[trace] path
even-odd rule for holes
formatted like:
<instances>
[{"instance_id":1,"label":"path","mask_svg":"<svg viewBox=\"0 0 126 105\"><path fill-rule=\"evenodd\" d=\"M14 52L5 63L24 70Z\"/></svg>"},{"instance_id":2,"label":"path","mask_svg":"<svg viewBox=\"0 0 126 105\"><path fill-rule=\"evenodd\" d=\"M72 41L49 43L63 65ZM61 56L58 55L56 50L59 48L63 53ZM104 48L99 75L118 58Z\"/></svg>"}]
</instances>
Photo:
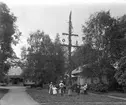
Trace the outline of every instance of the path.
<instances>
[{"instance_id":1,"label":"path","mask_svg":"<svg viewBox=\"0 0 126 105\"><path fill-rule=\"evenodd\" d=\"M126 98L118 97L110 95L108 95L108 97L117 99L126 100Z\"/></svg>"},{"instance_id":2,"label":"path","mask_svg":"<svg viewBox=\"0 0 126 105\"><path fill-rule=\"evenodd\" d=\"M8 93L6 94L5 95L0 101L0 105L38 105L40 104L36 102L24 91L26 90L25 87L18 87L14 86L16 87L12 86L14 87L10 86L12 87L5 87L9 89L10 89Z\"/></svg>"},{"instance_id":3,"label":"path","mask_svg":"<svg viewBox=\"0 0 126 105\"><path fill-rule=\"evenodd\" d=\"M122 100L126 100L126 98L119 97L111 95L100 95L102 96L106 96L104 97L108 96L106 97L117 99ZM98 94L92 93L88 93L91 94L96 95Z\"/></svg>"}]
</instances>

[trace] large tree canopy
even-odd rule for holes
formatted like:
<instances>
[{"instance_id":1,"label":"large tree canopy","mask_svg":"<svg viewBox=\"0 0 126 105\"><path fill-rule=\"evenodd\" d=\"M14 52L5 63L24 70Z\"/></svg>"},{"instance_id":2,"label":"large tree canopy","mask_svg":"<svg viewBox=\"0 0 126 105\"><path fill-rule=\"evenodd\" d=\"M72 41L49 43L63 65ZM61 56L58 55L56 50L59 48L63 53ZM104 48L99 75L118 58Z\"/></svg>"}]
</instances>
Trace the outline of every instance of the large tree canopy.
<instances>
[{"instance_id":1,"label":"large tree canopy","mask_svg":"<svg viewBox=\"0 0 126 105\"><path fill-rule=\"evenodd\" d=\"M78 66L87 64L89 65L91 65L84 69L90 70L91 72L87 73L91 76L89 73L94 73L91 75L94 75L100 78L101 80L102 75L108 75L109 78L111 74L111 77L114 76L114 72L115 73L113 65L121 58L122 54L124 55L125 49L124 51L125 44L124 46L125 40L124 41L125 33L125 16L115 19L115 18L111 16L110 11L101 11L95 13L90 16L88 21L82 27L85 39L85 44L81 47L76 50L73 55L73 59L74 59L76 65Z\"/></svg>"},{"instance_id":2,"label":"large tree canopy","mask_svg":"<svg viewBox=\"0 0 126 105\"><path fill-rule=\"evenodd\" d=\"M44 82L48 82L52 81L56 82L60 76L62 76L64 72L64 52L61 46L59 36L56 36L56 38L54 42L53 43L48 34L47 36L45 33L38 30L38 31L31 33L29 39L28 37L28 42L29 46L26 52L26 48L23 47L22 50L22 57L28 58L27 59L27 66L25 71L24 69L24 76L25 74L27 78L28 77L34 79L35 81L38 80Z\"/></svg>"},{"instance_id":3,"label":"large tree canopy","mask_svg":"<svg viewBox=\"0 0 126 105\"><path fill-rule=\"evenodd\" d=\"M18 43L19 39L19 38L21 34L17 28L16 24L15 26L16 18L13 13L11 13L9 8L8 8L6 4L0 2L0 64L1 66L0 71L1 73L5 71L3 70L7 68L10 67L6 65L8 64L4 62L9 58L11 58L14 54L13 47L12 49L12 44L15 45Z\"/></svg>"},{"instance_id":4,"label":"large tree canopy","mask_svg":"<svg viewBox=\"0 0 126 105\"><path fill-rule=\"evenodd\" d=\"M73 53L72 60L74 65L77 67L81 65L92 63L93 63L97 60L98 56L97 57L98 53L98 52L95 48L94 50L90 44L86 44L82 45L82 46L77 48Z\"/></svg>"},{"instance_id":5,"label":"large tree canopy","mask_svg":"<svg viewBox=\"0 0 126 105\"><path fill-rule=\"evenodd\" d=\"M88 21L83 26L83 32L85 36L85 42L90 45L92 49L96 50L97 53L92 52L94 53L91 55L96 57L94 61L97 62L92 65L92 70L94 70L97 75L99 77L105 74L107 74L109 78L113 76L114 78L114 74L116 70L114 70L114 66L113 66L116 62L120 61L121 58L125 56L126 52L125 54L126 41L125 38L126 30L125 25L126 27L126 17L125 15L121 17L115 18L110 15L110 11L102 11L94 13L90 16ZM122 71L118 72L120 69L116 72L120 73ZM89 55L90 53L92 51L89 51ZM92 60L93 56L92 58L88 58ZM119 77L119 74L118 76L115 77ZM85 56L87 55L82 55Z\"/></svg>"}]
</instances>

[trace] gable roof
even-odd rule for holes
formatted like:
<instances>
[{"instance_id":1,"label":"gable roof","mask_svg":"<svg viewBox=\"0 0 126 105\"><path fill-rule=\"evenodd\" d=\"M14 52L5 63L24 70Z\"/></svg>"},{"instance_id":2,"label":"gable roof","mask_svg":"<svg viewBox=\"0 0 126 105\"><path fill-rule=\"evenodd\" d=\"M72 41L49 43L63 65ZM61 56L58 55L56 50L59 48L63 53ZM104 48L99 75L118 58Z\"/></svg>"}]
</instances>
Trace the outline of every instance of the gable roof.
<instances>
[{"instance_id":1,"label":"gable roof","mask_svg":"<svg viewBox=\"0 0 126 105\"><path fill-rule=\"evenodd\" d=\"M73 75L81 73L83 71L82 66L79 66L79 67L73 70L71 74Z\"/></svg>"},{"instance_id":2,"label":"gable roof","mask_svg":"<svg viewBox=\"0 0 126 105\"><path fill-rule=\"evenodd\" d=\"M73 70L71 74L74 75L76 75L81 73L86 69L83 69L91 66L91 64L86 64L82 66L80 66L77 68Z\"/></svg>"}]
</instances>

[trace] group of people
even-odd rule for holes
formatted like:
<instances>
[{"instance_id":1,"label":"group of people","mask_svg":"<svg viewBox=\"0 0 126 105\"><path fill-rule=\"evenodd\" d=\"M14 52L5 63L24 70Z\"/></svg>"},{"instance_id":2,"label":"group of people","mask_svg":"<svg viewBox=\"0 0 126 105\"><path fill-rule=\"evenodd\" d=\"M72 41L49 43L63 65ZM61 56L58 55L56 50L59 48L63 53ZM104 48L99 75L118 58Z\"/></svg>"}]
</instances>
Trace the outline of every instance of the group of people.
<instances>
[{"instance_id":1,"label":"group of people","mask_svg":"<svg viewBox=\"0 0 126 105\"><path fill-rule=\"evenodd\" d=\"M65 93L66 89L66 85L62 82L64 81L60 81L60 82L57 86L55 85L51 82L49 85L49 94L54 95L61 94L61 96ZM75 90L78 95L83 92L85 94L87 94L87 86L88 88L87 83L85 83L85 84L81 86L82 85L77 85Z\"/></svg>"},{"instance_id":2,"label":"group of people","mask_svg":"<svg viewBox=\"0 0 126 105\"><path fill-rule=\"evenodd\" d=\"M49 86L49 94L53 95L57 95L58 93L62 95L65 93L66 86L65 85L63 82L64 81L60 81L59 85L57 86L55 85L51 82Z\"/></svg>"},{"instance_id":3,"label":"group of people","mask_svg":"<svg viewBox=\"0 0 126 105\"><path fill-rule=\"evenodd\" d=\"M77 85L76 90L76 91L78 95L82 92L81 91L85 94L87 94L87 90L88 86L86 82L85 84L81 86L82 85Z\"/></svg>"}]
</instances>

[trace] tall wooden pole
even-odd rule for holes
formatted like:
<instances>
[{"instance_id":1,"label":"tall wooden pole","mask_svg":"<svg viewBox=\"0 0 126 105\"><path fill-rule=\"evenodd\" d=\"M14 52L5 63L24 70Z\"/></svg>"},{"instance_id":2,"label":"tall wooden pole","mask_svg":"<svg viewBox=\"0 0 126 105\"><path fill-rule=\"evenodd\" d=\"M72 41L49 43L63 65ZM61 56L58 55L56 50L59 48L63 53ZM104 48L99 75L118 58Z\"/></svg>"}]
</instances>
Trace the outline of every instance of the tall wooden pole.
<instances>
[{"instance_id":1,"label":"tall wooden pole","mask_svg":"<svg viewBox=\"0 0 126 105\"><path fill-rule=\"evenodd\" d=\"M71 18L72 12L70 12L69 21L69 39L68 37L69 42L68 49L69 53L68 57L69 55L68 59L69 57L69 77L70 75L69 79L70 85L72 85L71 78L71 67L72 69L71 65L72 67L71 62L71 49L72 45L71 42L72 44L71 38L72 34L71 36L72 32L72 25Z\"/></svg>"},{"instance_id":2,"label":"tall wooden pole","mask_svg":"<svg viewBox=\"0 0 126 105\"><path fill-rule=\"evenodd\" d=\"M63 44L62 46L67 46L68 48L68 53L69 51L68 57L68 61L69 65L68 63L69 70L68 74L69 72L69 84L72 85L71 76L72 69L71 58L71 48L74 47L79 47L76 45L72 45L72 41L71 36L79 36L76 34L72 34L72 27L73 29L72 25L71 16L72 16L72 12L70 12L69 19L69 28L68 33L62 33L62 35L68 35L68 45Z\"/></svg>"}]
</instances>

